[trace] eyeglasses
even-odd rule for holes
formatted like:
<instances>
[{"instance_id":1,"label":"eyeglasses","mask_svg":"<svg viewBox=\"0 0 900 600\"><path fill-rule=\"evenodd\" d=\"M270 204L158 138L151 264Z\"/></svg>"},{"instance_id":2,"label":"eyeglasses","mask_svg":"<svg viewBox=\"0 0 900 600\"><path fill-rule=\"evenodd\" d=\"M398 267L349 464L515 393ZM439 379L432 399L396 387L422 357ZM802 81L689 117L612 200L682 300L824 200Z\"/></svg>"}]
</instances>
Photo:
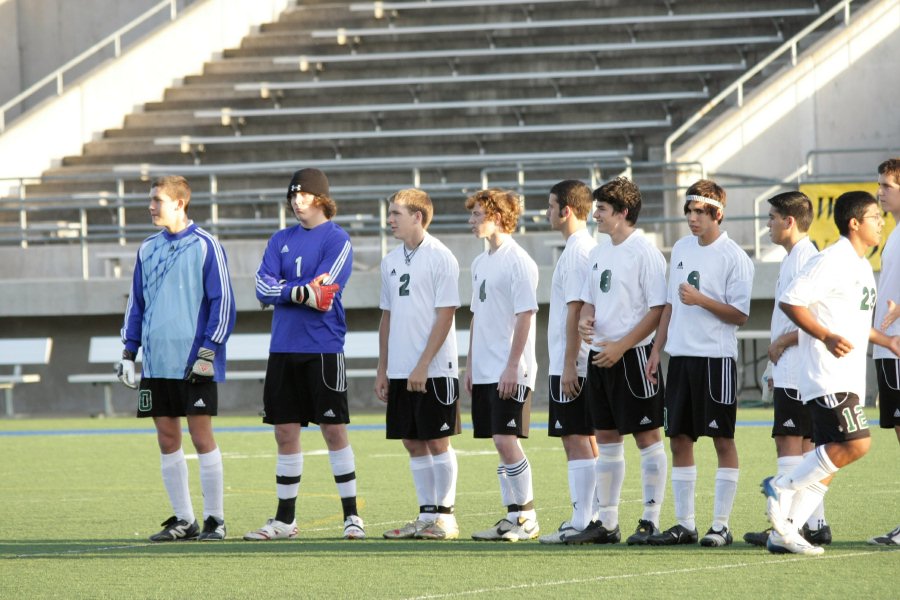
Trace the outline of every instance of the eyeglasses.
<instances>
[{"instance_id":1,"label":"eyeglasses","mask_svg":"<svg viewBox=\"0 0 900 600\"><path fill-rule=\"evenodd\" d=\"M870 219L883 220L883 218L882 214L878 213L878 214L871 215L873 214L863 216L862 219Z\"/></svg>"}]
</instances>

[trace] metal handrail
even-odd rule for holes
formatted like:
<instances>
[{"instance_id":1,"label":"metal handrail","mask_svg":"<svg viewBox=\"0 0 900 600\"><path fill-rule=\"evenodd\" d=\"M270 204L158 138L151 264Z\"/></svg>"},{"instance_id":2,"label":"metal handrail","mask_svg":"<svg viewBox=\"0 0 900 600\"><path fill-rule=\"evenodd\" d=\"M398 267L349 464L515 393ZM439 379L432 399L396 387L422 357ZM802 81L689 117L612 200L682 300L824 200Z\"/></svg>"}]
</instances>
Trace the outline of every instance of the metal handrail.
<instances>
[{"instance_id":1,"label":"metal handrail","mask_svg":"<svg viewBox=\"0 0 900 600\"><path fill-rule=\"evenodd\" d=\"M5 131L6 121L6 113L11 109L26 101L47 85L56 81L56 96L62 95L65 89L63 76L67 71L81 64L98 52L112 44L115 59L121 55L123 37L168 7L170 20L175 20L178 14L177 5L177 0L163 0L127 24L86 50L5 103L0 108L0 135Z\"/></svg>"},{"instance_id":2,"label":"metal handrail","mask_svg":"<svg viewBox=\"0 0 900 600\"><path fill-rule=\"evenodd\" d=\"M844 26L850 23L850 5L854 0L842 0L783 44L764 59L750 69L715 97L708 102L690 118L667 137L664 147L665 162L672 162L672 145L700 120L734 93L737 92L737 106L743 106L744 84L788 51L791 52L791 66L797 66L797 48L799 42L840 12L844 11Z\"/></svg>"}]
</instances>

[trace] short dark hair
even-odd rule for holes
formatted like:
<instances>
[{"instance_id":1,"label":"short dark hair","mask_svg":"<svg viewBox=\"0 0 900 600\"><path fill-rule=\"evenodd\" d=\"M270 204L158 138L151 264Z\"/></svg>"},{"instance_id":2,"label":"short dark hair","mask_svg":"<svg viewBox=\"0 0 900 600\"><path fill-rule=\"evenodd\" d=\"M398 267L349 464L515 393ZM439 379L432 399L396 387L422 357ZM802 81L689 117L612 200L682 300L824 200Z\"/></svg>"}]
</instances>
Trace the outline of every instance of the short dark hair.
<instances>
[{"instance_id":1,"label":"short dark hair","mask_svg":"<svg viewBox=\"0 0 900 600\"><path fill-rule=\"evenodd\" d=\"M813 208L812 203L808 197L803 193L798 191L788 191L776 195L769 199L768 202L778 214L784 217L793 217L797 224L798 230L805 233L809 230L813 219Z\"/></svg>"},{"instance_id":2,"label":"short dark hair","mask_svg":"<svg viewBox=\"0 0 900 600\"><path fill-rule=\"evenodd\" d=\"M587 220L591 209L592 200L590 187L586 184L578 180L563 180L553 186L549 193L555 196L560 210L566 207L570 208L578 219L583 220Z\"/></svg>"},{"instance_id":3,"label":"short dark hair","mask_svg":"<svg viewBox=\"0 0 900 600\"><path fill-rule=\"evenodd\" d=\"M883 175L892 176L897 183L900 183L900 158L891 158L881 163L878 167L878 174Z\"/></svg>"},{"instance_id":4,"label":"short dark hair","mask_svg":"<svg viewBox=\"0 0 900 600\"><path fill-rule=\"evenodd\" d=\"M632 225L636 224L642 205L642 199L639 188L634 182L624 177L619 176L611 180L594 190L593 195L594 200L610 204L616 213L620 213L627 209L626 220Z\"/></svg>"},{"instance_id":5,"label":"short dark hair","mask_svg":"<svg viewBox=\"0 0 900 600\"><path fill-rule=\"evenodd\" d=\"M705 179L701 179L690 186L686 192L686 196L696 195L711 199L719 202L722 206L722 218L717 219L720 224L724 216L724 208L727 202L727 196L725 190L714 181ZM719 209L711 204L703 203L703 211L714 219L716 219ZM684 215L688 214L691 200L686 199L683 208Z\"/></svg>"},{"instance_id":6,"label":"short dark hair","mask_svg":"<svg viewBox=\"0 0 900 600\"><path fill-rule=\"evenodd\" d=\"M876 198L866 191L857 190L843 193L836 199L834 207L834 221L841 235L845 237L849 235L849 223L851 219L862 220L868 207L873 204L877 205Z\"/></svg>"}]
</instances>

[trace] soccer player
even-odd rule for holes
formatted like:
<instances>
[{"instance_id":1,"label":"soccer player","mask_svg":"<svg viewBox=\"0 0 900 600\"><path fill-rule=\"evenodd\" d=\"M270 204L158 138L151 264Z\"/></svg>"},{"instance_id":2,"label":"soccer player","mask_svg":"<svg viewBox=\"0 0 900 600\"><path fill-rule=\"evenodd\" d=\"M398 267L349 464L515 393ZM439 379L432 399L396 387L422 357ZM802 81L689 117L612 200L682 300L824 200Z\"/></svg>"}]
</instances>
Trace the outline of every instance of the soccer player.
<instances>
[{"instance_id":1,"label":"soccer player","mask_svg":"<svg viewBox=\"0 0 900 600\"><path fill-rule=\"evenodd\" d=\"M570 498L573 506L572 516L555 531L540 537L539 542L547 544L564 543L564 536L585 529L593 519L596 450L586 397L582 392L587 366L587 346L582 343L577 327L582 304L580 297L582 284L587 275L588 255L596 243L586 227L592 200L590 188L582 181L566 180L553 185L549 193L546 214L552 228L560 232L565 240L565 247L555 266L551 286L550 309L547 334L549 355L549 436L561 438L567 461Z\"/></svg>"},{"instance_id":2,"label":"soccer player","mask_svg":"<svg viewBox=\"0 0 900 600\"><path fill-rule=\"evenodd\" d=\"M875 324L889 335L900 335L900 324L895 322L898 314L895 302L900 294L897 290L900 289L900 227L896 227L891 233L881 253L881 271L878 284L882 292L875 305ZM876 345L873 352L879 393L879 407L880 427L886 429L893 428L900 442L900 361L889 351ZM900 223L900 158L892 158L880 164L878 168L878 196L882 209L892 215L896 223ZM900 545L900 525L886 534L871 538L868 542L874 545L895 546Z\"/></svg>"},{"instance_id":3,"label":"soccer player","mask_svg":"<svg viewBox=\"0 0 900 600\"><path fill-rule=\"evenodd\" d=\"M773 527L767 545L770 552L820 555L825 548L812 545L799 534L797 524L806 522L809 515L822 500L835 473L864 456L870 447L870 434L862 403L865 396L867 342L889 347L895 355L900 353L900 337L889 337L871 326L876 297L875 279L866 255L871 247L879 244L883 222L882 213L874 197L863 191L850 191L839 196L834 205L834 219L841 236L839 240L812 258L778 300L783 311L800 328L799 349L804 358L804 371L799 383L801 396L811 404L816 448L788 473L763 479L762 489L767 498L767 512Z\"/></svg>"},{"instance_id":4,"label":"soccer player","mask_svg":"<svg viewBox=\"0 0 900 600\"><path fill-rule=\"evenodd\" d=\"M187 217L192 190L184 177L168 176L156 179L151 185L149 210L154 225L163 229L146 239L139 248L121 336L125 347L117 369L118 378L128 387L136 389L134 360L140 347L144 350L137 413L138 418L153 417L160 451L162 478L175 515L162 523L163 529L149 538L154 542L189 540L223 540L226 535L224 517L222 456L214 437L211 417L217 414L217 383L225 380L226 342L234 327L236 312L226 256L219 242ZM198 456L203 503L202 531L195 518L188 485L188 472L182 445L182 415L186 418L191 439Z\"/></svg>"},{"instance_id":5,"label":"soccer player","mask_svg":"<svg viewBox=\"0 0 900 600\"><path fill-rule=\"evenodd\" d=\"M600 517L580 532L566 535L565 543L618 543L621 537L618 519L618 509L625 472L624 435L632 435L640 452L644 510L636 530L627 540L628 545L646 544L649 536L659 532L659 518L666 486L667 460L660 429L663 423L663 381L650 382L643 369L653 346L653 336L666 303L666 263L662 254L636 227L642 204L640 190L632 181L619 176L594 191L596 206L594 217L599 231L608 235L610 239L596 247L589 256L589 268L581 294L583 301L579 330L591 347L587 377L587 394L599 451L595 474Z\"/></svg>"},{"instance_id":6,"label":"soccer player","mask_svg":"<svg viewBox=\"0 0 900 600\"><path fill-rule=\"evenodd\" d=\"M382 284L380 302L382 314L379 330L379 359L375 384L375 395L386 404L387 439L401 439L410 457L410 466L419 506L419 516L402 527L387 531L382 535L388 539L418 538L444 540L458 538L459 530L454 511L458 466L449 437L461 432L458 404L458 355L455 328L455 310L460 305L458 288L459 268L457 260L447 247L427 232L433 213L432 201L426 192L418 189L403 189L390 198L388 221L394 237L402 242L381 261Z\"/></svg>"},{"instance_id":7,"label":"soccer player","mask_svg":"<svg viewBox=\"0 0 900 600\"><path fill-rule=\"evenodd\" d=\"M736 330L748 320L754 267L747 254L721 228L726 202L726 191L713 181L700 179L688 188L683 209L692 234L677 241L671 253L667 299L646 368L648 379L655 384L662 348L670 355L665 396L665 427L673 455L672 488L677 524L646 539L650 545L695 544L698 539L695 521L694 501L697 473L693 445L700 436L712 437L718 461L714 492L713 523L700 542L704 546L719 547L731 544L733 537L728 525L737 489L739 470L737 449L734 440L736 413L736 392L735 388L737 347Z\"/></svg>"},{"instance_id":8,"label":"soccer player","mask_svg":"<svg viewBox=\"0 0 900 600\"><path fill-rule=\"evenodd\" d=\"M518 438L527 438L530 424L530 402L536 374L535 343L535 316L537 308L538 267L511 235L522 211L518 195L511 191L489 189L479 191L467 198L466 207L470 212L469 222L476 237L487 241L488 249L473 260L472 267L472 319L465 385L472 399L472 419L475 438L492 438L500 459L498 471L502 501L508 513L492 527L472 535L473 539L515 541L533 539L540 534L534 506L531 469Z\"/></svg>"},{"instance_id":9,"label":"soccer player","mask_svg":"<svg viewBox=\"0 0 900 600\"><path fill-rule=\"evenodd\" d=\"M256 276L256 296L262 304L274 306L271 342L263 395L265 423L273 424L278 451L275 480L278 502L276 514L260 528L244 535L245 540L269 540L293 538L297 535L295 509L303 468L301 429L311 423L318 424L327 447L332 471L341 501L344 519L343 538L364 539L365 531L357 510L355 460L347 432L349 414L343 349L347 322L340 297L352 270L352 250L348 234L332 221L337 209L329 194L329 184L324 172L307 167L294 173L287 191L287 199L299 224L277 232L270 238Z\"/></svg>"},{"instance_id":10,"label":"soccer player","mask_svg":"<svg viewBox=\"0 0 900 600\"><path fill-rule=\"evenodd\" d=\"M772 433L776 448L778 474L785 474L801 462L803 455L813 451L811 406L805 403L798 392L801 357L798 348L798 327L782 312L777 300L798 274L807 261L819 252L807 234L813 218L813 205L806 195L796 190L779 194L769 199L768 227L771 241L784 248L787 253L781 264L775 292L776 301L771 321L771 341L767 355L773 366L772 371L774 414ZM803 535L811 543L820 545L831 543L831 530L824 518L824 508L821 503L802 529ZM743 539L752 545L765 546L770 535L767 530L762 532L747 532Z\"/></svg>"}]
</instances>

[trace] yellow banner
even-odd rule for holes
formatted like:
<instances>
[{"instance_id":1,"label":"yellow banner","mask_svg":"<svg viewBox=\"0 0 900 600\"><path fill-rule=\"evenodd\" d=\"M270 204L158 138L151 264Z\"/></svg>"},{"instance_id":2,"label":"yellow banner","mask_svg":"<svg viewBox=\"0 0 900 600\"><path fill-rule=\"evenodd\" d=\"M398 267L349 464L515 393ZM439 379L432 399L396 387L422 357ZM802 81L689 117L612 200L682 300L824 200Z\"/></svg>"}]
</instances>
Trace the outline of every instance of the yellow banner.
<instances>
[{"instance_id":1,"label":"yellow banner","mask_svg":"<svg viewBox=\"0 0 900 600\"><path fill-rule=\"evenodd\" d=\"M801 185L799 190L809 197L813 204L814 218L809 231L810 238L820 250L836 242L840 235L833 219L833 206L836 199L843 193L855 190L862 190L870 192L874 197L877 193L877 183L871 182L859 183L816 184ZM870 251L869 259L874 271L880 271L881 265L881 251L887 238L896 226L892 215L884 213L885 222L882 232L881 243Z\"/></svg>"}]
</instances>

